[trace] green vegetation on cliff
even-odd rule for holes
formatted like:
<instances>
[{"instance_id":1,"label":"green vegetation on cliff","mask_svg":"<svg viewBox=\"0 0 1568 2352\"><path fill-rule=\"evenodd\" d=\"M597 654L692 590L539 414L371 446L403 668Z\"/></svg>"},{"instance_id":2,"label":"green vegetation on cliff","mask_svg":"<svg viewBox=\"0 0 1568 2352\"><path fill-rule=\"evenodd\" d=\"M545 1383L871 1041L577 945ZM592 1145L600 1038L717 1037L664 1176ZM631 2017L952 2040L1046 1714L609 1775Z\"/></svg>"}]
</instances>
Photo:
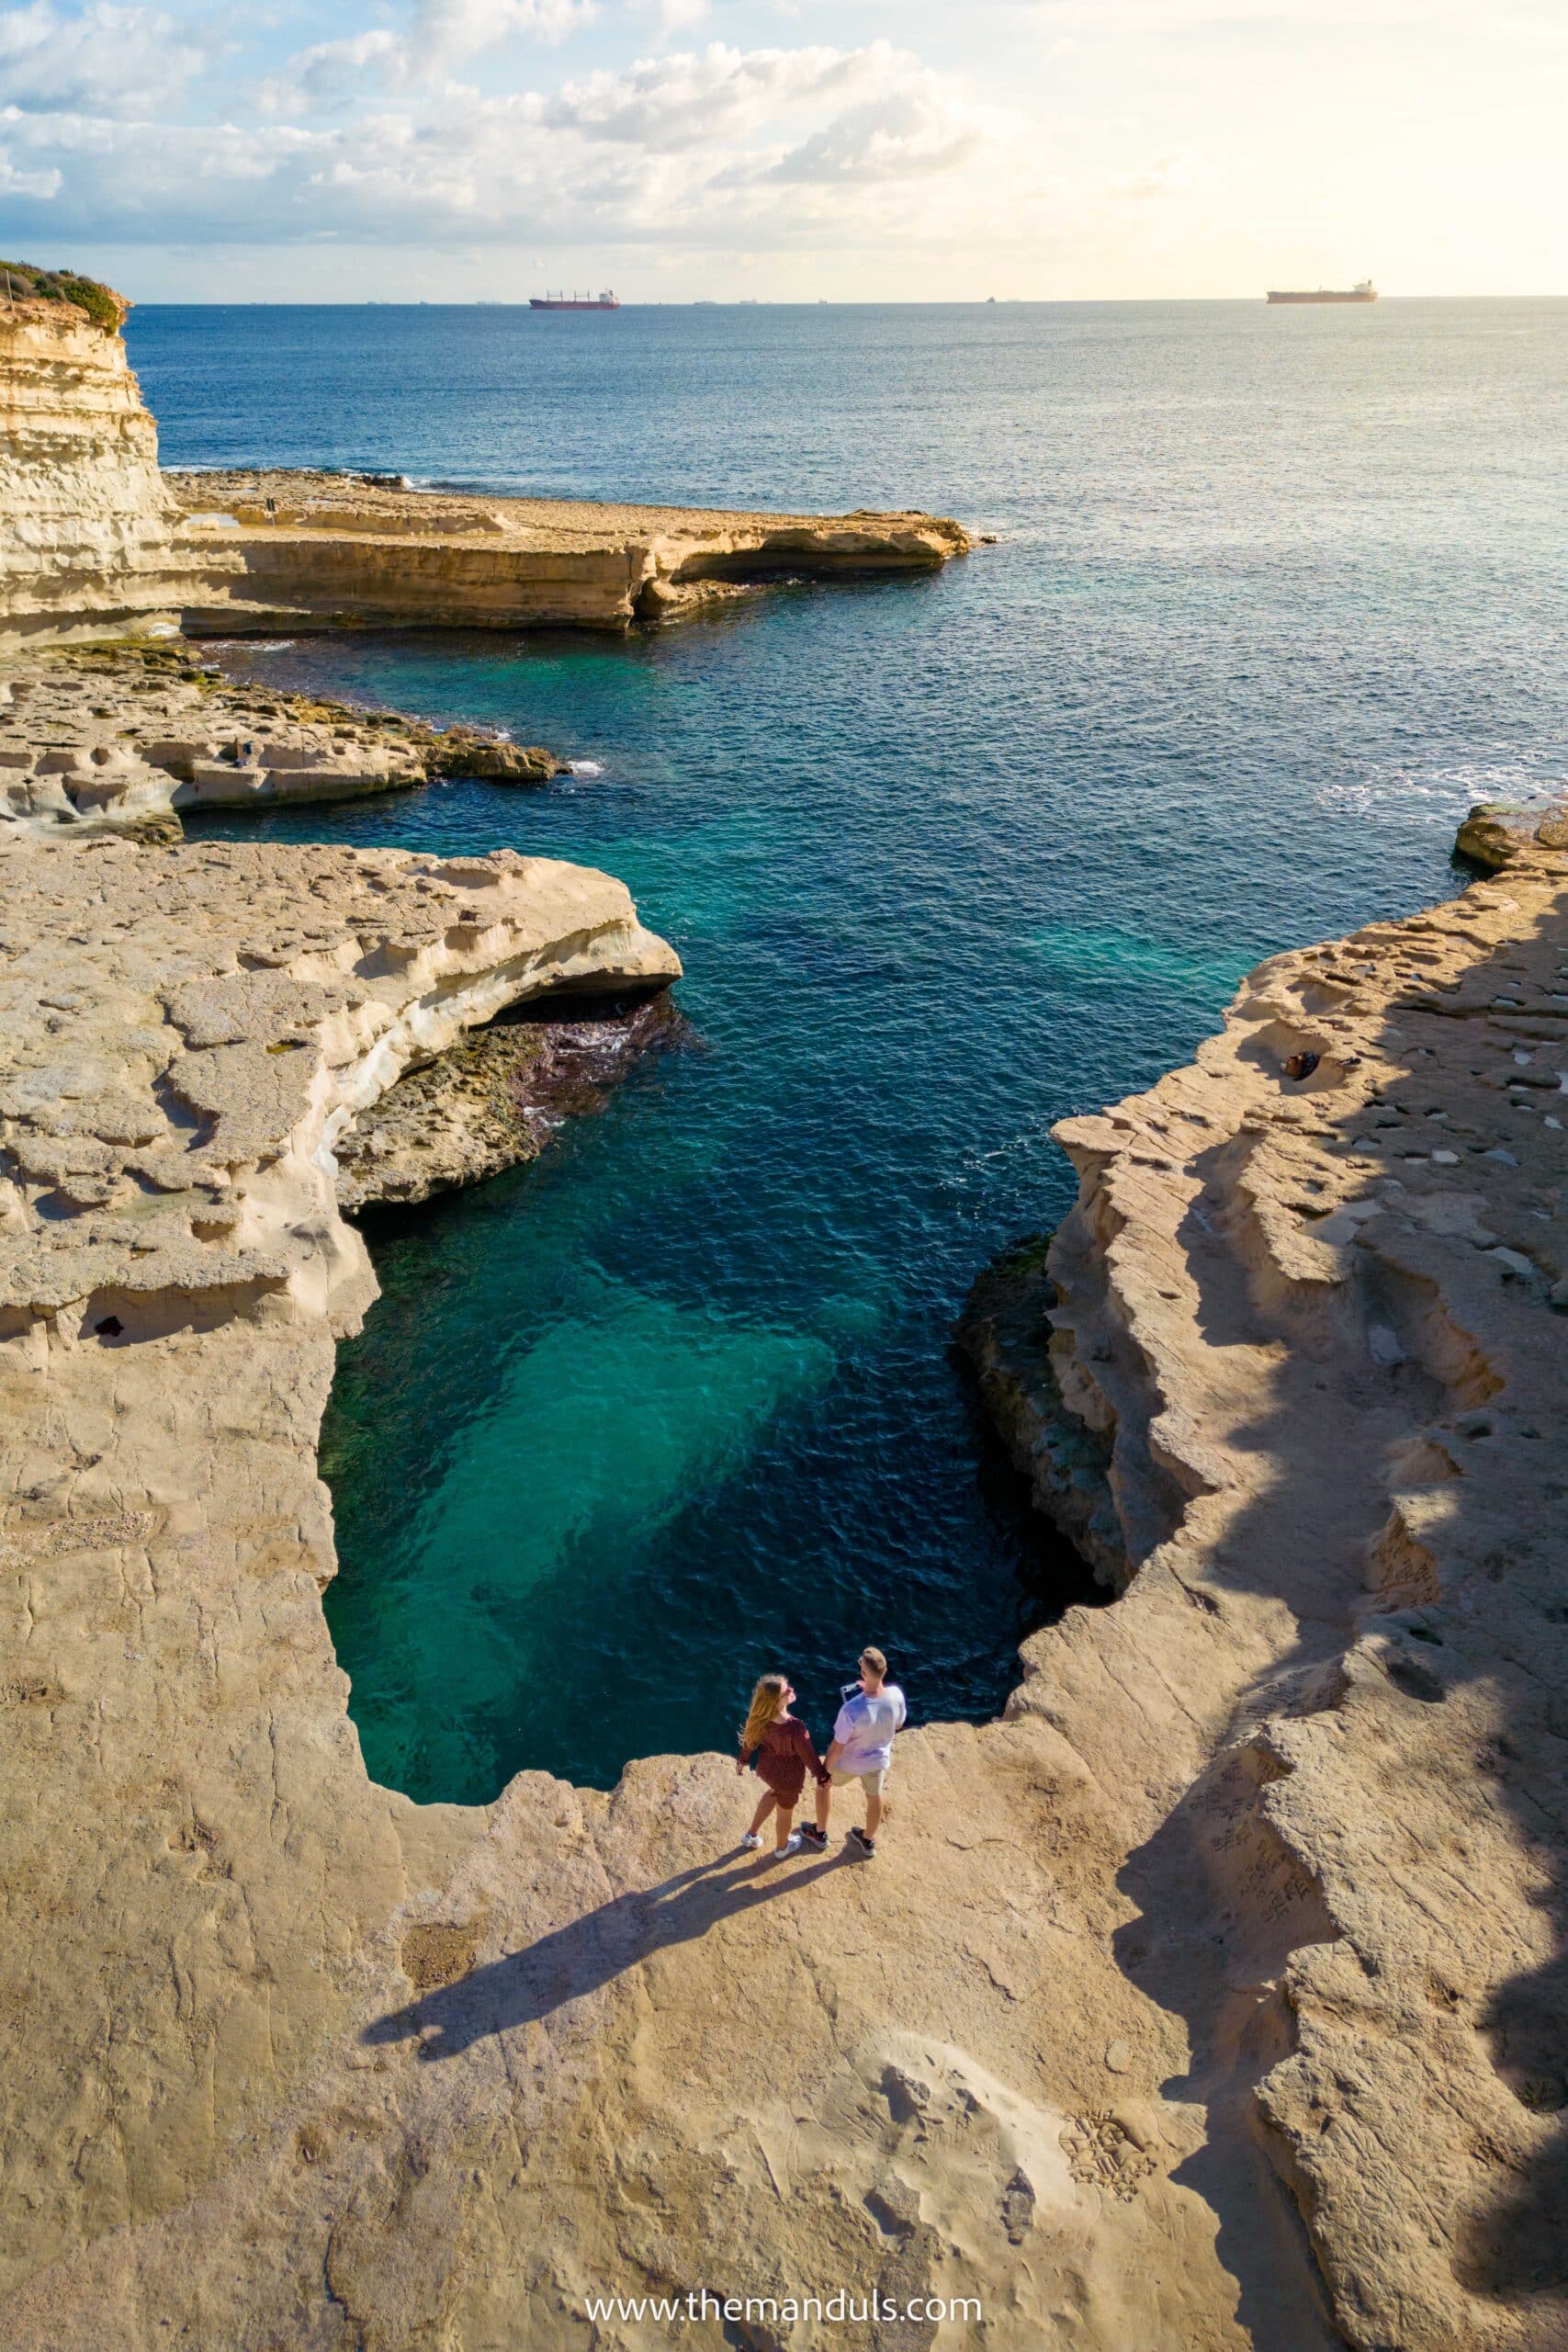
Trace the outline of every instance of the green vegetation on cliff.
<instances>
[{"instance_id":1,"label":"green vegetation on cliff","mask_svg":"<svg viewBox=\"0 0 1568 2352\"><path fill-rule=\"evenodd\" d=\"M26 264L0 261L0 293L8 300L47 300L69 302L84 311L107 333L117 334L130 306L118 292L97 282L67 270L51 270Z\"/></svg>"}]
</instances>

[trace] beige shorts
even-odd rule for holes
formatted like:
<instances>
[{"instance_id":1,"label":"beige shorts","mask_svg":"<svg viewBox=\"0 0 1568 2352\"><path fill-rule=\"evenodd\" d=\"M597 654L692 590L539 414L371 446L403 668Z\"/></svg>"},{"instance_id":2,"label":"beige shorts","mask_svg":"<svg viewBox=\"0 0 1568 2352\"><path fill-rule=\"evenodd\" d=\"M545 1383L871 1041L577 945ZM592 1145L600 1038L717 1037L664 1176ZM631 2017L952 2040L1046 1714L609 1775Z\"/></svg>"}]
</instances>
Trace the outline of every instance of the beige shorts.
<instances>
[{"instance_id":1,"label":"beige shorts","mask_svg":"<svg viewBox=\"0 0 1568 2352\"><path fill-rule=\"evenodd\" d=\"M863 1773L857 1773L836 1768L830 1770L830 1783L834 1788L861 1785L879 1798L882 1794L888 1768L885 1767Z\"/></svg>"}]
</instances>

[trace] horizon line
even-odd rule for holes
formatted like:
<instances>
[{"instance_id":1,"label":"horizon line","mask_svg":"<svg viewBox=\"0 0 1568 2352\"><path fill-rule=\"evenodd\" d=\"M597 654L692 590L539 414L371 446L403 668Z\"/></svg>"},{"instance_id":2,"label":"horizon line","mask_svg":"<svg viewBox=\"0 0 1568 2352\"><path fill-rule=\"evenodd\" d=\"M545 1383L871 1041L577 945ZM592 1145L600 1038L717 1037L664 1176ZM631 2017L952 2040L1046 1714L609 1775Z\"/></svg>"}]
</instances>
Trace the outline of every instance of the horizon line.
<instances>
[{"instance_id":1,"label":"horizon line","mask_svg":"<svg viewBox=\"0 0 1568 2352\"><path fill-rule=\"evenodd\" d=\"M1023 308L1189 304L1268 304L1268 289L1256 293L1223 295L1165 295L906 298L887 297L686 297L640 300L622 298L616 310L711 308ZM423 298L223 298L194 296L132 300L131 310L175 308L423 308L450 309L490 308L528 310L536 297L472 297L462 300ZM1378 301L1568 300L1568 290L1524 289L1482 293L1387 294L1379 289Z\"/></svg>"}]
</instances>

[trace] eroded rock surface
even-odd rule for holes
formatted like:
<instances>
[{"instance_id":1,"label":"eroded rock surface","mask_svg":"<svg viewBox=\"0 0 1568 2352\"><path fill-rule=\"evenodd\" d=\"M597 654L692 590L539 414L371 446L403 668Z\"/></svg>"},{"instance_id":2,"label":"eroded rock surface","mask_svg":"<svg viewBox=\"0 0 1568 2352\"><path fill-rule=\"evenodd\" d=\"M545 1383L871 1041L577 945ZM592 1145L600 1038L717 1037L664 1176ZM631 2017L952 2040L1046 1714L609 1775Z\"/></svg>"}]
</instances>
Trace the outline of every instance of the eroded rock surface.
<instances>
[{"instance_id":1,"label":"eroded rock surface","mask_svg":"<svg viewBox=\"0 0 1568 2352\"><path fill-rule=\"evenodd\" d=\"M425 722L226 679L184 647L89 647L37 654L0 669L0 834L126 833L167 840L179 838L179 812L190 809L330 802L422 785L432 777L468 775L523 785L543 784L562 768L553 753L467 726L440 730Z\"/></svg>"},{"instance_id":2,"label":"eroded rock surface","mask_svg":"<svg viewBox=\"0 0 1568 2352\"><path fill-rule=\"evenodd\" d=\"M1074 1398L1111 1485L1100 1537L1124 1597L1032 1638L1004 1723L907 1731L877 1862L759 1863L735 1848L750 1797L722 1754L634 1763L610 1795L523 1772L487 1810L415 1805L367 1781L319 1603L334 1559L314 1451L333 1346L370 1296L365 1258L333 1202L332 1142L390 1075L522 980L653 954L616 886L536 861L425 861L381 852L142 852L115 842L16 849L8 859L6 1150L3 1648L7 2217L0 2308L6 2347L491 2347L669 2345L665 2321L588 2317L588 2298L708 2290L753 2298L979 2296L986 2319L846 2323L846 2348L975 2342L1081 2352L1324 2352L1337 2343L1541 2351L1559 2342L1561 1804L1561 1124L1568 859L1541 847L1449 908L1263 967L1195 1068L1065 1135L1085 1190L1047 1264L1021 1259L1018 1329L1051 1305L1056 1363L995 1357L1022 1447ZM716 2352L727 2323L681 2327Z\"/></svg>"},{"instance_id":3,"label":"eroded rock surface","mask_svg":"<svg viewBox=\"0 0 1568 2352\"><path fill-rule=\"evenodd\" d=\"M0 300L0 650L186 627L218 635L355 623L426 627L585 627L615 630L682 616L773 578L933 570L971 544L958 523L915 513L823 516L469 497L414 491L381 479L298 471L162 474L155 429L112 323L121 300L98 288L108 306L101 322L67 300Z\"/></svg>"},{"instance_id":4,"label":"eroded rock surface","mask_svg":"<svg viewBox=\"0 0 1568 2352\"><path fill-rule=\"evenodd\" d=\"M113 322L124 314L122 299L94 287L101 318L65 300L0 300L0 654L30 646L187 628L210 635L355 624L518 628L546 625L617 629L678 618L778 578L933 570L971 544L958 523L917 513L812 515L482 498L420 492L384 478L286 472L161 473L156 434Z\"/></svg>"},{"instance_id":5,"label":"eroded rock surface","mask_svg":"<svg viewBox=\"0 0 1568 2352\"><path fill-rule=\"evenodd\" d=\"M1127 1974L1190 2036L1189 2089L1209 2099L1209 2147L1188 2169L1230 2227L1246 2229L1233 2150L1263 2131L1304 2220L1338 2330L1364 2352L1559 2346L1568 2339L1568 2058L1562 1928L1568 1822L1568 829L1536 811L1510 842L1506 874L1427 914L1265 964L1246 982L1223 1035L1148 1093L1056 1130L1080 1173L1079 1201L1049 1245L1016 1252L979 1285L964 1329L994 1410L1043 1507L1081 1542L1124 1598L1030 1645L1016 1716L1043 1715L1095 1772L1136 1788L1122 1886L1142 1917L1118 1943Z\"/></svg>"},{"instance_id":6,"label":"eroded rock surface","mask_svg":"<svg viewBox=\"0 0 1568 2352\"><path fill-rule=\"evenodd\" d=\"M138 1337L143 1315L206 1314L205 1293L232 1314L275 1292L327 1317L357 1313L367 1295L365 1252L336 1217L333 1145L409 1067L431 1058L504 1007L557 990L615 992L667 982L680 971L672 951L640 926L624 886L592 871L505 852L467 861L339 846L212 845L164 853L107 842L14 848L5 857L4 987L7 1045L0 1117L6 1182L0 1200L0 1301L15 1314L74 1318L85 1334L109 1317L115 1339Z\"/></svg>"},{"instance_id":7,"label":"eroded rock surface","mask_svg":"<svg viewBox=\"0 0 1568 2352\"><path fill-rule=\"evenodd\" d=\"M485 627L578 626L614 630L677 618L775 578L932 571L971 545L958 523L916 512L821 515L621 505L592 502L485 498L399 488L364 477L285 470L166 475L165 481L190 517L186 538L243 567L243 578L220 580L208 605L186 611L189 626L225 631L356 621L377 625Z\"/></svg>"},{"instance_id":8,"label":"eroded rock surface","mask_svg":"<svg viewBox=\"0 0 1568 2352\"><path fill-rule=\"evenodd\" d=\"M314 1449L334 1347L370 1298L367 1261L333 1201L335 1141L405 1064L532 986L649 980L673 967L614 883L541 861L110 842L15 846L6 858L3 1227L0 1889L7 1963L0 2109L9 2224L0 2244L0 2334L10 2347L303 2346L666 2346L657 2318L589 2321L590 2298L712 2288L756 2298L982 2296L995 2344L1313 2348L1330 2343L1283 2194L1257 2145L1231 2152L1232 2188L1251 2196L1242 2265L1203 2174L1204 2119L1184 2028L1117 1967L1113 1940L1137 1923L1117 1871L1149 1804L1029 1706L987 1729L938 1725L905 1735L880 1860L760 1863L737 1847L752 1795L723 1754L636 1762L609 1795L524 1773L488 1808L418 1807L367 1781L319 1601L334 1560ZM926 2317L846 2324L850 2349L979 2338Z\"/></svg>"},{"instance_id":9,"label":"eroded rock surface","mask_svg":"<svg viewBox=\"0 0 1568 2352\"><path fill-rule=\"evenodd\" d=\"M1336 2344L1542 2351L1558 2343L1559 1966L1563 1607L1560 1500L1562 1079L1568 859L1541 848L1449 908L1263 967L1195 1069L1066 1135L1085 1191L1052 1256L1057 1387L1091 1417L1112 1498L1100 1532L1126 1593L1032 1639L1006 1720L903 1734L877 1861L760 1861L736 1846L752 1795L723 1754L634 1762L610 1794L523 1773L488 1808L418 1807L367 1781L319 1602L334 1561L314 1448L334 1344L370 1296L367 1261L334 1203L333 1143L404 1064L535 983L667 970L616 885L541 861L101 843L16 847L7 857L5 1340L0 1346L3 2025L0 2335L19 2352L202 2344L257 2352L669 2346L668 2321L588 2314L590 2299L650 2293L883 2298L885 2316L833 2331L850 2352L988 2343L1020 2352L1325 2352ZM707 2315L678 2330L692 2344L813 2342L820 2329ZM908 2317L924 2296L980 2298L984 2319ZM1013 1430L1024 1442L1039 1351L1018 1378Z\"/></svg>"},{"instance_id":10,"label":"eroded rock surface","mask_svg":"<svg viewBox=\"0 0 1568 2352\"><path fill-rule=\"evenodd\" d=\"M1559 849L1568 847L1568 810L1556 804L1538 803L1483 803L1474 806L1459 830L1455 847L1468 862L1487 871L1501 871L1535 844Z\"/></svg>"}]
</instances>

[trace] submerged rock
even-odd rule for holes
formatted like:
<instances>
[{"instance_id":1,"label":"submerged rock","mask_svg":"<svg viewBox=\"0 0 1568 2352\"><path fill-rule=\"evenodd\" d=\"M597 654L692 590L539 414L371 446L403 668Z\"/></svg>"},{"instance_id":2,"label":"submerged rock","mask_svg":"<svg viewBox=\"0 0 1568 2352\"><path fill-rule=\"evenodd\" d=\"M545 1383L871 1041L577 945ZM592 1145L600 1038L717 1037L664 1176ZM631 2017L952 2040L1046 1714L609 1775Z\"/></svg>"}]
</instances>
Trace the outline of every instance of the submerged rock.
<instances>
[{"instance_id":1,"label":"submerged rock","mask_svg":"<svg viewBox=\"0 0 1568 2352\"><path fill-rule=\"evenodd\" d=\"M553 1003L534 1015L513 1012L468 1034L433 1061L412 1069L363 1114L336 1145L338 1204L349 1213L376 1204L412 1204L536 1158L564 1119L601 1109L615 1085L652 1045L669 1043L683 1024L671 999L662 992L594 1005Z\"/></svg>"}]
</instances>

